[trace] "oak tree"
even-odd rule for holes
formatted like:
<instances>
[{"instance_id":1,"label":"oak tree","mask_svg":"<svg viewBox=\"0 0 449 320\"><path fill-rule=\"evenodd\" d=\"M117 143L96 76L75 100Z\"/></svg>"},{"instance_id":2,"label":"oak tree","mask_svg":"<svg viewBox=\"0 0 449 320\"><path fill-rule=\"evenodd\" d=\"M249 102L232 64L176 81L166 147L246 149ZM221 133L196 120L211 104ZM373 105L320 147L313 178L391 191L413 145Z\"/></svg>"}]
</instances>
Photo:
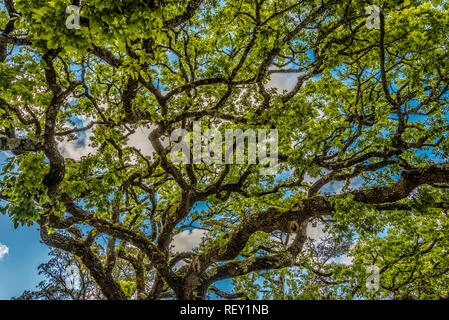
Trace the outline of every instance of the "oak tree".
<instances>
[{"instance_id":1,"label":"oak tree","mask_svg":"<svg viewBox=\"0 0 449 320\"><path fill-rule=\"evenodd\" d=\"M448 2L436 0L371 1L331 0L156 0L152 1L122 0L3 0L0 5L0 150L6 151L0 183L3 214L8 214L15 225L39 225L42 242L78 258L106 299L130 299L129 288L116 274L117 266L124 263L132 268L132 289L138 299L205 299L211 292L227 298L319 299L356 298L447 298L449 281L449 221L448 104L449 76L448 43L449 21ZM272 174L261 173L262 163L176 163L170 151L178 141L169 138L177 128L192 132L193 124L200 121L204 129L278 130L278 165ZM179 252L171 247L178 234L200 229L206 236L194 250ZM138 130L144 130L149 154L129 142ZM67 154L64 145L89 146L90 152L79 157ZM232 279L234 294L217 285L218 280ZM370 287L371 265L379 274L379 286ZM318 236L313 237L309 231L318 229Z\"/></svg>"}]
</instances>

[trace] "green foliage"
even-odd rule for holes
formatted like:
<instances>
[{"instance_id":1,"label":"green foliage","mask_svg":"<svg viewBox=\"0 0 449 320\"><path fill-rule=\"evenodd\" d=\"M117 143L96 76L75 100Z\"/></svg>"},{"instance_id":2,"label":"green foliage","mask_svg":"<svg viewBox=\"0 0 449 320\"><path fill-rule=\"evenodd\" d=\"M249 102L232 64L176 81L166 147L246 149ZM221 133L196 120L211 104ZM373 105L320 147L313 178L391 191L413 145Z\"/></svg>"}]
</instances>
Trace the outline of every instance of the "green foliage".
<instances>
[{"instance_id":1,"label":"green foliage","mask_svg":"<svg viewBox=\"0 0 449 320\"><path fill-rule=\"evenodd\" d=\"M45 195L46 191L41 182L46 171L47 167L43 153L32 153L16 158L12 157L8 159L8 163L2 168L2 195L9 200L1 209L3 214L7 213L11 218L14 224L16 229L19 224L31 226L39 217L42 212L42 206L46 204L50 199ZM33 199L39 195L39 202Z\"/></svg>"},{"instance_id":2,"label":"green foliage","mask_svg":"<svg viewBox=\"0 0 449 320\"><path fill-rule=\"evenodd\" d=\"M217 279L232 278L235 290L242 299L363 299L406 298L429 299L447 297L449 262L446 251L449 228L447 213L449 206L448 178L449 18L447 0L374 1L382 11L380 28L368 28L366 9L373 1L285 0L271 1L202 0L178 1L82 0L80 7L80 28L71 29L66 27L68 0L35 1L13 0L14 12L9 12L7 6L0 5L0 150L11 152L3 165L0 185L3 214L9 214L15 226L37 223L48 233L46 241L76 255L84 254L83 264L100 287L107 287L112 299L147 298L204 296ZM191 138L194 121L202 121L202 129L278 130L279 164L273 176L260 173L262 164L172 163L170 134L176 129L187 129ZM206 235L189 254L172 252L171 245L190 229L202 230ZM366 287L368 265L376 265L380 271L380 288L373 293ZM320 237L312 237L307 230L317 224Z\"/></svg>"}]
</instances>

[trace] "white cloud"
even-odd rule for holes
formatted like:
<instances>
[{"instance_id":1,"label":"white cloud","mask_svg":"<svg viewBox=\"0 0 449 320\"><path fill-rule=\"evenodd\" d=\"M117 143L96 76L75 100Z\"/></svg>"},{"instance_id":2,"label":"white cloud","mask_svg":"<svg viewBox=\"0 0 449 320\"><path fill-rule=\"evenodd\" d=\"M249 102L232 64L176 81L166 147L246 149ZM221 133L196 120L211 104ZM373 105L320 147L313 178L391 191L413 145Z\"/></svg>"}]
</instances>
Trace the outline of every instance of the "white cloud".
<instances>
[{"instance_id":1,"label":"white cloud","mask_svg":"<svg viewBox=\"0 0 449 320\"><path fill-rule=\"evenodd\" d=\"M94 136L95 125L92 128L76 134L77 135L76 139L72 140L65 138L61 141L58 142L58 149L65 158L70 158L79 161L82 157L97 153L97 148L93 147L90 138ZM140 150L143 155L151 158L154 152L154 150L148 138L149 134L157 127L151 124L149 127L142 126L137 128L134 133L129 136L127 146L134 147ZM67 123L65 129L66 130L85 127L97 120L93 116L80 115L75 117L80 122L78 126L74 126ZM26 135L26 130L18 131L18 135L21 137ZM100 103L99 105L100 109L106 109L106 103ZM168 146L168 141L161 140L164 147ZM1 152L1 156L10 156L10 153ZM75 99L71 96L66 100L71 102Z\"/></svg>"},{"instance_id":2,"label":"white cloud","mask_svg":"<svg viewBox=\"0 0 449 320\"><path fill-rule=\"evenodd\" d=\"M139 149L142 154L142 155L152 157L154 150L150 141L149 140L149 135L155 128L155 126L150 126L150 128L144 127L140 127L136 129L134 133L129 136L128 144L126 145Z\"/></svg>"},{"instance_id":3,"label":"white cloud","mask_svg":"<svg viewBox=\"0 0 449 320\"><path fill-rule=\"evenodd\" d=\"M60 144L59 149L62 155L67 158L71 158L77 161L81 159L82 157L87 156L92 153L93 155L96 151L96 148L91 147L88 142L80 143L78 143L76 139L75 141L65 141ZM87 134L86 140L88 141L88 136L89 138L90 134Z\"/></svg>"},{"instance_id":4,"label":"white cloud","mask_svg":"<svg viewBox=\"0 0 449 320\"><path fill-rule=\"evenodd\" d=\"M5 245L0 243L0 260L7 254L9 253L9 248Z\"/></svg>"},{"instance_id":5,"label":"white cloud","mask_svg":"<svg viewBox=\"0 0 449 320\"><path fill-rule=\"evenodd\" d=\"M66 139L59 143L59 150L63 156L67 158L71 158L78 161L83 157L88 155L92 153L92 154L96 154L96 149L90 145L90 139L93 135L93 128L90 128L83 133L75 140L69 141ZM78 119L82 122L81 126L83 127L89 125L95 119L84 116L79 116Z\"/></svg>"},{"instance_id":6,"label":"white cloud","mask_svg":"<svg viewBox=\"0 0 449 320\"><path fill-rule=\"evenodd\" d=\"M78 161L84 156L88 156L90 154L95 154L98 149L91 146L90 138L93 136L93 128L87 130L75 140L69 141L66 139L59 143L59 149L62 155L67 158L71 158ZM150 126L149 128L141 126L134 130L136 131L128 137L127 146L137 148L145 156L153 157L154 150L149 139L149 135L155 128L155 126ZM92 119L82 116L84 117L78 117L82 122L82 126L86 126L91 123ZM162 141L162 146L168 146L167 142Z\"/></svg>"},{"instance_id":7,"label":"white cloud","mask_svg":"<svg viewBox=\"0 0 449 320\"><path fill-rule=\"evenodd\" d=\"M298 77L299 73L276 73L271 75L270 79L267 84L268 89L269 88L275 88L277 89L279 93L281 93L285 90L289 92L294 88L297 82Z\"/></svg>"},{"instance_id":8,"label":"white cloud","mask_svg":"<svg viewBox=\"0 0 449 320\"><path fill-rule=\"evenodd\" d=\"M319 180L320 177L313 177L309 175L306 173L304 177L304 182L310 185L314 185L312 184Z\"/></svg>"},{"instance_id":9,"label":"white cloud","mask_svg":"<svg viewBox=\"0 0 449 320\"><path fill-rule=\"evenodd\" d=\"M342 255L337 261L337 263L344 265L352 265L353 263L353 257L346 254Z\"/></svg>"},{"instance_id":10,"label":"white cloud","mask_svg":"<svg viewBox=\"0 0 449 320\"><path fill-rule=\"evenodd\" d=\"M325 226L322 222L318 221L317 221L313 223L308 223L307 226L306 232L308 237L313 240L320 242L324 240L326 238L326 234L324 231Z\"/></svg>"},{"instance_id":11,"label":"white cloud","mask_svg":"<svg viewBox=\"0 0 449 320\"><path fill-rule=\"evenodd\" d=\"M173 253L186 252L191 251L195 248L200 245L204 237L207 237L208 231L200 229L194 229L192 230L186 230L174 236L171 245L171 250Z\"/></svg>"}]
</instances>

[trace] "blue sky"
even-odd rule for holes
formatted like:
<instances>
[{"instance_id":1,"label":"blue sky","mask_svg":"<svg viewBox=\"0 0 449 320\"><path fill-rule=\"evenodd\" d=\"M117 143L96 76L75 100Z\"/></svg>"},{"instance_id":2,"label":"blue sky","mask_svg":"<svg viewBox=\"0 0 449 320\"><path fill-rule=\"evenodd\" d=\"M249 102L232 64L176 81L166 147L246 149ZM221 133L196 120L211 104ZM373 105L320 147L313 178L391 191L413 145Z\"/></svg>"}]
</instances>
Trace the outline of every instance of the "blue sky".
<instances>
[{"instance_id":1,"label":"blue sky","mask_svg":"<svg viewBox=\"0 0 449 320\"><path fill-rule=\"evenodd\" d=\"M38 274L37 266L48 261L48 247L41 243L37 225L30 227L20 227L15 230L13 224L8 215L4 215L0 214L0 248L2 244L8 248L8 253L0 257L0 300L8 300L22 294L24 290L34 290L36 286L42 279ZM4 163L6 156L5 152L0 152L0 170ZM0 4L0 9L5 8ZM19 50L15 48L16 53Z\"/></svg>"},{"instance_id":2,"label":"blue sky","mask_svg":"<svg viewBox=\"0 0 449 320\"><path fill-rule=\"evenodd\" d=\"M10 219L7 215L0 215L0 243L8 247L9 251L0 261L0 300L6 300L19 295L25 290L33 290L38 283L42 280L38 273L37 269L38 265L47 261L49 250L47 246L41 243L37 224L30 227L20 227L15 230Z\"/></svg>"},{"instance_id":3,"label":"blue sky","mask_svg":"<svg viewBox=\"0 0 449 320\"><path fill-rule=\"evenodd\" d=\"M40 264L48 261L48 247L41 242L37 224L30 227L24 227L20 226L15 230L9 216L0 214L0 244L8 248L8 253L0 256L0 300L6 300L20 295L25 290L33 290L42 279L38 274L37 268ZM0 169L4 163L7 154L3 152L0 155Z\"/></svg>"}]
</instances>

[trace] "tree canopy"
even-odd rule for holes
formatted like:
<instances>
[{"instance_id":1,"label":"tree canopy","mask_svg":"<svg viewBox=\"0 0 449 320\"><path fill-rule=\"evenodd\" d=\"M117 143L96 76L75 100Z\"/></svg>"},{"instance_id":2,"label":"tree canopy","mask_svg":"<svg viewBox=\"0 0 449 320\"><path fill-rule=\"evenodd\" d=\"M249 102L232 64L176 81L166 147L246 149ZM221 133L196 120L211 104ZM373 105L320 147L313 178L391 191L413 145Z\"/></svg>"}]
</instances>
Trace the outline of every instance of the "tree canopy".
<instances>
[{"instance_id":1,"label":"tree canopy","mask_svg":"<svg viewBox=\"0 0 449 320\"><path fill-rule=\"evenodd\" d=\"M448 3L444 1L258 0L121 0L53 0L47 1L3 0L0 5L0 150L8 152L2 168L0 184L3 214L8 214L15 226L38 224L43 243L67 253L81 265L106 299L128 299L133 295L139 299L203 299L214 293L226 298L316 299L393 298L443 298L449 296L449 217L448 60L449 28ZM277 166L271 174L262 173L263 163L175 162L171 151L178 142L170 138L175 130L183 129L190 134L199 121L203 129L277 130ZM180 252L172 249L174 238L199 229L204 236L196 248ZM131 142L136 132L145 132L146 152ZM232 288L219 287L216 282L231 278ZM371 274L378 274L378 286L368 286ZM117 273L118 266L128 265L126 278ZM76 156L82 146L90 152ZM67 153L69 143L76 151Z\"/></svg>"},{"instance_id":2,"label":"tree canopy","mask_svg":"<svg viewBox=\"0 0 449 320\"><path fill-rule=\"evenodd\" d=\"M25 290L21 296L12 298L15 300L90 300L94 299L97 300L102 298L101 293L92 278L84 267L80 260L69 253L58 249L53 249L49 254L50 258L48 262L38 265L39 276L45 277L37 286L38 290L34 291ZM70 270L71 266L76 273ZM69 277L71 273L73 276Z\"/></svg>"}]
</instances>

